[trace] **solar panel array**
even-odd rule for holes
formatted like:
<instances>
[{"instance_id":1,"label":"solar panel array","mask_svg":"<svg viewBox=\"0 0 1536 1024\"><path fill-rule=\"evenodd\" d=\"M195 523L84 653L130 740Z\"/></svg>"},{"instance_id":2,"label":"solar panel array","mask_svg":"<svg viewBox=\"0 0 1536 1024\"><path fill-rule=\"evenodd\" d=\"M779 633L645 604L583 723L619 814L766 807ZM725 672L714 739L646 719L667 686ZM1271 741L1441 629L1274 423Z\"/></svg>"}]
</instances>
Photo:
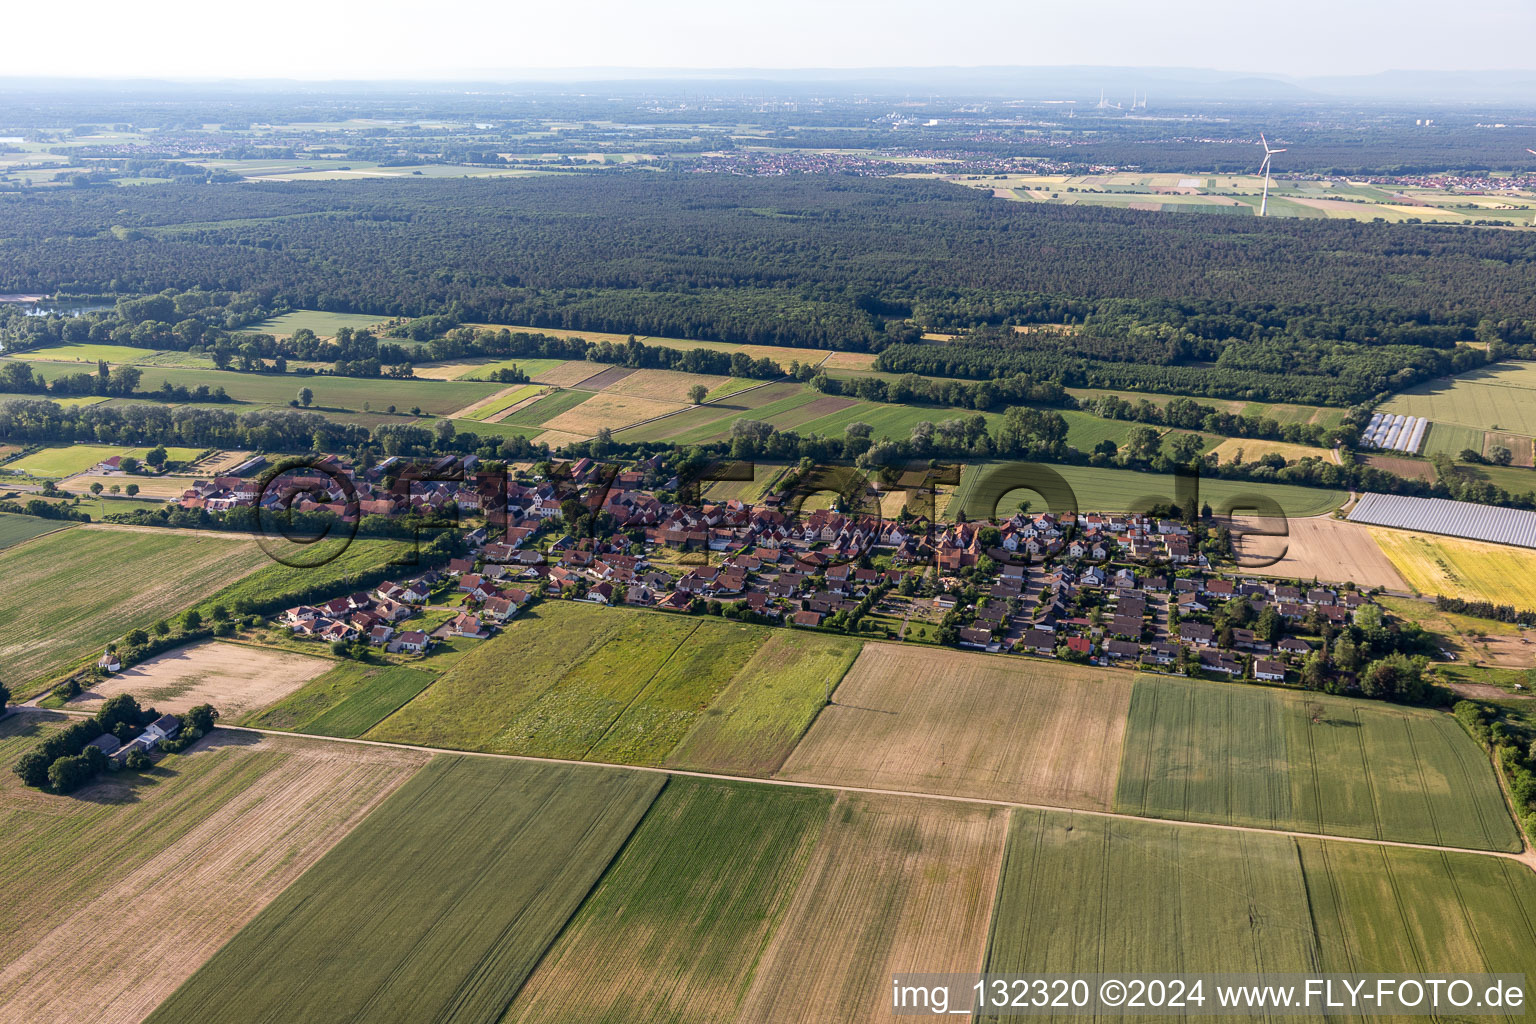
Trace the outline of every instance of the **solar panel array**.
<instances>
[{"instance_id":1,"label":"solar panel array","mask_svg":"<svg viewBox=\"0 0 1536 1024\"><path fill-rule=\"evenodd\" d=\"M1536 548L1536 512L1451 500L1368 493L1361 496L1348 518L1354 522L1416 530L1470 539Z\"/></svg>"},{"instance_id":2,"label":"solar panel array","mask_svg":"<svg viewBox=\"0 0 1536 1024\"><path fill-rule=\"evenodd\" d=\"M1417 454L1422 444L1429 424L1426 418L1376 412L1361 436L1364 442L1379 448Z\"/></svg>"}]
</instances>

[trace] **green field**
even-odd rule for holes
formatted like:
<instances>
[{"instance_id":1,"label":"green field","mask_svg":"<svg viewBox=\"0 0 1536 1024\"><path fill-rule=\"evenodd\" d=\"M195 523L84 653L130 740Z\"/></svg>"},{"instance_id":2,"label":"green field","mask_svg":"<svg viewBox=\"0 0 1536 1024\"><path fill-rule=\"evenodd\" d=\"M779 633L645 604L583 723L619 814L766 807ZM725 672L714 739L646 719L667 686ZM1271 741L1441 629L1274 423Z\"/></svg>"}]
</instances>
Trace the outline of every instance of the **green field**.
<instances>
[{"instance_id":1,"label":"green field","mask_svg":"<svg viewBox=\"0 0 1536 1024\"><path fill-rule=\"evenodd\" d=\"M495 1022L645 813L663 782L660 775L441 756L419 772L205 963L198 972L146 1019L153 1024L241 1024L261 1020L289 1020L298 1006L309 1019L468 1022Z\"/></svg>"},{"instance_id":2,"label":"green field","mask_svg":"<svg viewBox=\"0 0 1536 1024\"><path fill-rule=\"evenodd\" d=\"M1480 452L1483 448L1485 431L1479 428L1438 421L1430 424L1421 447L1421 454L1427 456L1441 454L1456 458L1465 448Z\"/></svg>"},{"instance_id":3,"label":"green field","mask_svg":"<svg viewBox=\"0 0 1536 1024\"><path fill-rule=\"evenodd\" d=\"M987 973L1054 973L1300 972L1320 969L1321 960L1308 911L1307 890L1293 840L1280 836L1234 833L1057 812L1015 810L1012 818L984 967Z\"/></svg>"},{"instance_id":4,"label":"green field","mask_svg":"<svg viewBox=\"0 0 1536 1024\"><path fill-rule=\"evenodd\" d=\"M44 448L7 465L5 469L24 472L44 479L62 479L88 470L104 460L114 456L131 456L142 459L151 449L89 444L78 444ZM167 447L167 451L170 461L185 462L196 458L204 450L199 448ZM122 481L125 485L134 481L132 476L125 476Z\"/></svg>"},{"instance_id":5,"label":"green field","mask_svg":"<svg viewBox=\"0 0 1536 1024\"><path fill-rule=\"evenodd\" d=\"M1536 977L1536 875L1528 867L1503 858L1300 839L1298 848L1324 971L1346 973L1433 971L1439 973L1519 973Z\"/></svg>"},{"instance_id":6,"label":"green field","mask_svg":"<svg viewBox=\"0 0 1536 1024\"><path fill-rule=\"evenodd\" d=\"M463 658L441 680L368 733L366 738L481 751L658 765L701 716L739 668L768 637L768 629L716 619L626 611L570 602L547 602L515 619L500 635Z\"/></svg>"},{"instance_id":7,"label":"green field","mask_svg":"<svg viewBox=\"0 0 1536 1024\"><path fill-rule=\"evenodd\" d=\"M779 630L746 662L713 704L667 757L666 763L672 767L747 775L768 775L777 770L820 711L828 688L835 689L863 648L857 639Z\"/></svg>"},{"instance_id":8,"label":"green field","mask_svg":"<svg viewBox=\"0 0 1536 1024\"><path fill-rule=\"evenodd\" d=\"M1176 495L1174 476L1100 467L1054 465L1047 467L1065 479L1075 495L1079 512L1119 512L1143 509L1155 503L1173 501ZM1240 510L1243 497L1262 494L1277 502L1288 516L1316 516L1340 507L1348 496L1344 491L1284 484L1201 478L1198 500L1210 503L1220 515L1228 504L1235 502ZM971 519L990 518L993 511L982 498L979 486L986 473L1002 463L967 463L962 472L961 483L944 514L951 518L962 510ZM1047 503L1039 494L1017 489L1001 502L1000 511L1010 514L1018 499L1030 500L1032 512L1046 511Z\"/></svg>"},{"instance_id":9,"label":"green field","mask_svg":"<svg viewBox=\"0 0 1536 1024\"><path fill-rule=\"evenodd\" d=\"M196 606L205 617L219 603L233 611L242 599L267 608L280 599L285 604L336 596L337 591L354 587L364 574L372 574L384 567L397 564L408 573L414 545L406 541L367 539L346 540L338 538L321 541L313 545L285 547L281 541L268 541L270 547L285 560L279 561L262 552L257 571L220 589Z\"/></svg>"},{"instance_id":10,"label":"green field","mask_svg":"<svg viewBox=\"0 0 1536 1024\"><path fill-rule=\"evenodd\" d=\"M1442 378L1418 385L1394 396L1379 408L1385 412L1425 417L1435 425L1430 432L1431 441L1442 424L1458 425L1475 431L1500 430L1529 436L1536 435L1536 362L1503 362L1480 368L1454 378ZM1481 450L1481 443L1462 446Z\"/></svg>"},{"instance_id":11,"label":"green field","mask_svg":"<svg viewBox=\"0 0 1536 1024\"><path fill-rule=\"evenodd\" d=\"M1480 849L1518 851L1521 844L1488 760L1451 715L1265 688L1141 678L1134 687L1114 809L1137 815Z\"/></svg>"},{"instance_id":12,"label":"green field","mask_svg":"<svg viewBox=\"0 0 1536 1024\"><path fill-rule=\"evenodd\" d=\"M134 627L146 627L199 601L221 585L248 575L268 560L254 543L224 535L199 536L80 527L43 536L0 550L0 579L6 583L6 599L0 602L0 664L5 666L6 682L14 688L36 683L86 658L94 659L104 644Z\"/></svg>"},{"instance_id":13,"label":"green field","mask_svg":"<svg viewBox=\"0 0 1536 1024\"><path fill-rule=\"evenodd\" d=\"M832 803L830 792L774 789L747 784L679 778L670 781L607 874L535 971L504 1020L509 1024L598 1024L730 1019L747 991L761 952L779 925Z\"/></svg>"},{"instance_id":14,"label":"green field","mask_svg":"<svg viewBox=\"0 0 1536 1024\"><path fill-rule=\"evenodd\" d=\"M160 350L123 345L87 343L71 343L18 351L10 354L17 359L63 362L78 362L91 364L91 370L99 360L114 365L162 365L212 368L214 364L210 356L171 350ZM82 372L78 367L75 372Z\"/></svg>"},{"instance_id":15,"label":"green field","mask_svg":"<svg viewBox=\"0 0 1536 1024\"><path fill-rule=\"evenodd\" d=\"M998 973L1265 972L1414 973L1536 972L1536 875L1518 863L1495 857L1192 829L1170 825L1021 810L1013 817L985 970Z\"/></svg>"},{"instance_id":16,"label":"green field","mask_svg":"<svg viewBox=\"0 0 1536 1024\"><path fill-rule=\"evenodd\" d=\"M38 518L24 515L0 514L0 550L41 535L67 528L75 524L68 521Z\"/></svg>"},{"instance_id":17,"label":"green field","mask_svg":"<svg viewBox=\"0 0 1536 1024\"><path fill-rule=\"evenodd\" d=\"M519 387L500 397L494 401L468 414L466 418L471 420L482 421L526 399L538 394L545 389L541 385L530 384Z\"/></svg>"},{"instance_id":18,"label":"green field","mask_svg":"<svg viewBox=\"0 0 1536 1024\"><path fill-rule=\"evenodd\" d=\"M560 390L514 413L495 424L486 425L514 428L538 426L592 398L592 392L573 390Z\"/></svg>"},{"instance_id":19,"label":"green field","mask_svg":"<svg viewBox=\"0 0 1536 1024\"><path fill-rule=\"evenodd\" d=\"M417 406L434 415L445 415L494 394L506 386L489 382L344 377L322 374L316 375L244 373L232 370L145 366L139 390L152 393L166 383L193 389L203 385L211 390L220 387L237 403L286 408L304 387L313 392L313 412L363 412L365 404L377 414L394 405L400 413ZM37 368L51 378L62 372L79 372L76 365L59 363L37 363Z\"/></svg>"},{"instance_id":20,"label":"green field","mask_svg":"<svg viewBox=\"0 0 1536 1024\"><path fill-rule=\"evenodd\" d=\"M338 313L315 310L296 310L248 326L245 330L276 335L288 335L306 327L319 337L334 337L343 326L358 329L372 327L388 320L387 316L364 314Z\"/></svg>"},{"instance_id":21,"label":"green field","mask_svg":"<svg viewBox=\"0 0 1536 1024\"><path fill-rule=\"evenodd\" d=\"M437 678L436 673L398 666L378 667L349 662L339 664L272 706L247 716L240 723L259 728L283 729L319 735L346 737L358 737L413 698Z\"/></svg>"},{"instance_id":22,"label":"green field","mask_svg":"<svg viewBox=\"0 0 1536 1024\"><path fill-rule=\"evenodd\" d=\"M531 380L538 382L539 375L565 364L569 360L532 358L530 359L512 359L488 361L459 376L457 380L488 380L495 371L502 369L518 369L528 374Z\"/></svg>"}]
</instances>

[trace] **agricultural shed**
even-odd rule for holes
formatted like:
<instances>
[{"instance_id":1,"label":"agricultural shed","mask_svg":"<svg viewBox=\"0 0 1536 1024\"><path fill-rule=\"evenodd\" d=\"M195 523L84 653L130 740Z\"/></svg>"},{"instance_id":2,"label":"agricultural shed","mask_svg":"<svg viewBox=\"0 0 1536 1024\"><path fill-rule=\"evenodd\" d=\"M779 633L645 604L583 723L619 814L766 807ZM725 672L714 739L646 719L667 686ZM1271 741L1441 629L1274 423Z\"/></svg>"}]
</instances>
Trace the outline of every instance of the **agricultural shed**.
<instances>
[{"instance_id":1,"label":"agricultural shed","mask_svg":"<svg viewBox=\"0 0 1536 1024\"><path fill-rule=\"evenodd\" d=\"M1444 499L1368 493L1362 496L1348 517L1353 522L1420 531L1489 542L1536 548L1536 512Z\"/></svg>"}]
</instances>

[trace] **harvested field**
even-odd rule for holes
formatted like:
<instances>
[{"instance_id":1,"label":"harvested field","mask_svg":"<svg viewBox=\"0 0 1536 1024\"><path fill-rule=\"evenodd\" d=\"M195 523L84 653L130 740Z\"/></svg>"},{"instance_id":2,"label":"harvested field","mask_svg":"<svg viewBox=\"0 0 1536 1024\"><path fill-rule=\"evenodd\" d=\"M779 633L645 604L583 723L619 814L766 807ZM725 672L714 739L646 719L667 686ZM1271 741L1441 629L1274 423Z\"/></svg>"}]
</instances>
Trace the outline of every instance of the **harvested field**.
<instances>
[{"instance_id":1,"label":"harvested field","mask_svg":"<svg viewBox=\"0 0 1536 1024\"><path fill-rule=\"evenodd\" d=\"M640 369L633 372L618 382L607 386L609 392L656 400L683 403L690 403L688 392L694 386L703 385L708 393L727 384L732 379L724 376L690 373L659 369Z\"/></svg>"},{"instance_id":2,"label":"harvested field","mask_svg":"<svg viewBox=\"0 0 1536 1024\"><path fill-rule=\"evenodd\" d=\"M1238 454L1244 463L1252 463L1269 454L1278 454L1289 462L1296 462L1306 458L1320 459L1330 462L1336 461L1332 450L1313 446L1276 441L1247 438L1227 438L1211 450L1222 464L1229 464L1236 461Z\"/></svg>"},{"instance_id":3,"label":"harvested field","mask_svg":"<svg viewBox=\"0 0 1536 1024\"><path fill-rule=\"evenodd\" d=\"M69 528L75 524L70 521L38 518L30 516L0 513L0 549L4 549L42 535Z\"/></svg>"},{"instance_id":4,"label":"harvested field","mask_svg":"<svg viewBox=\"0 0 1536 1024\"><path fill-rule=\"evenodd\" d=\"M169 756L148 773L106 777L68 798L26 791L21 803L8 800L0 836L0 860L6 885L0 898L8 928L0 943L0 1023L73 1024L83 1019L128 1024L141 1020L267 904L298 878L427 759L416 752L354 747L218 732L185 754ZM125 932L150 904L157 908L156 927L133 930L133 941L125 944ZM22 728L14 719L0 726L0 735Z\"/></svg>"},{"instance_id":5,"label":"harvested field","mask_svg":"<svg viewBox=\"0 0 1536 1024\"><path fill-rule=\"evenodd\" d=\"M154 1024L227 1024L290 1019L295 1005L322 1020L496 1022L644 814L664 780L645 773L447 756L436 758L265 909L147 1019Z\"/></svg>"},{"instance_id":6,"label":"harvested field","mask_svg":"<svg viewBox=\"0 0 1536 1024\"><path fill-rule=\"evenodd\" d=\"M1107 809L1113 797L1132 686L1124 673L1047 661L869 643L778 776L788 779L840 785Z\"/></svg>"},{"instance_id":7,"label":"harvested field","mask_svg":"<svg viewBox=\"0 0 1536 1024\"><path fill-rule=\"evenodd\" d=\"M298 310L273 317L250 326L250 330L268 333L278 336L287 336L305 327L319 337L334 337L341 327L350 327L356 329L368 328L389 321L389 316L365 314L337 313L315 310Z\"/></svg>"},{"instance_id":8,"label":"harvested field","mask_svg":"<svg viewBox=\"0 0 1536 1024\"><path fill-rule=\"evenodd\" d=\"M775 630L733 677L690 730L666 757L666 764L673 767L747 775L769 775L778 770L823 707L825 692L836 688L862 649L859 641L820 634Z\"/></svg>"},{"instance_id":9,"label":"harvested field","mask_svg":"<svg viewBox=\"0 0 1536 1024\"><path fill-rule=\"evenodd\" d=\"M554 449L588 440L589 435L572 433L558 430L544 430L535 435L530 439L536 444L544 444Z\"/></svg>"},{"instance_id":10,"label":"harvested field","mask_svg":"<svg viewBox=\"0 0 1536 1024\"><path fill-rule=\"evenodd\" d=\"M794 382L778 382L719 400L702 407L689 408L657 422L649 423L623 432L619 439L627 441L642 441L673 440L687 436L699 435L706 437L729 431L729 422L740 417L767 418L758 412L775 403L792 400L810 400L811 393L801 384Z\"/></svg>"},{"instance_id":11,"label":"harvested field","mask_svg":"<svg viewBox=\"0 0 1536 1024\"><path fill-rule=\"evenodd\" d=\"M529 979L504 1020L509 1024L585 1024L592 1021L659 1022L732 1019L778 1021L780 1016L742 1016L735 1012L755 975L762 949L776 933L826 821L832 795L815 790L774 790L738 783L679 778L670 781L600 884ZM623 970L593 970L620 949L625 951Z\"/></svg>"},{"instance_id":12,"label":"harvested field","mask_svg":"<svg viewBox=\"0 0 1536 1024\"><path fill-rule=\"evenodd\" d=\"M1253 517L1239 517L1233 521L1235 548L1244 566L1264 575L1339 583L1353 582L1363 588L1378 587L1400 592L1408 590L1408 585L1378 544L1370 528L1328 516L1291 519L1281 522ZM1277 557L1278 561L1268 565L1260 564ZM1274 535L1282 528L1288 532L1283 536Z\"/></svg>"},{"instance_id":13,"label":"harvested field","mask_svg":"<svg viewBox=\"0 0 1536 1024\"><path fill-rule=\"evenodd\" d=\"M63 480L60 485L63 489L77 493L88 493L93 483L100 483L105 492L114 486L125 488L130 484L138 486L138 496L145 498L178 499L201 478L188 476L171 476L149 477L134 475L105 475L83 474Z\"/></svg>"},{"instance_id":14,"label":"harvested field","mask_svg":"<svg viewBox=\"0 0 1536 1024\"><path fill-rule=\"evenodd\" d=\"M1406 587L1424 595L1441 595L1506 604L1525 609L1536 609L1536 550L1512 546L1372 526L1370 532L1407 583Z\"/></svg>"},{"instance_id":15,"label":"harvested field","mask_svg":"<svg viewBox=\"0 0 1536 1024\"><path fill-rule=\"evenodd\" d=\"M989 920L999 879L1009 814L1003 808L845 794L835 804L785 919L765 949L739 1013L739 1020L784 1022L887 1021L891 1018L889 979L896 972L972 973L982 970Z\"/></svg>"},{"instance_id":16,"label":"harvested field","mask_svg":"<svg viewBox=\"0 0 1536 1024\"><path fill-rule=\"evenodd\" d=\"M568 360L544 369L533 376L536 382L567 388L575 386L603 371L604 365L583 360Z\"/></svg>"},{"instance_id":17,"label":"harvested field","mask_svg":"<svg viewBox=\"0 0 1536 1024\"><path fill-rule=\"evenodd\" d=\"M1233 973L1318 971L1321 960L1308 906L1308 890L1293 841L1281 836L1196 830L1172 825L1018 809L1013 815L984 969L989 973L1027 974L1044 970L1058 974L1219 972ZM1385 961L1364 970L1416 970L1412 964ZM1008 1022L1016 1017L984 1015L977 1020Z\"/></svg>"},{"instance_id":18,"label":"harvested field","mask_svg":"<svg viewBox=\"0 0 1536 1024\"><path fill-rule=\"evenodd\" d=\"M659 417L688 407L682 404L609 393L597 393L571 409L542 422L547 429L588 437L592 436L605 427L615 431L640 421Z\"/></svg>"},{"instance_id":19,"label":"harvested field","mask_svg":"<svg viewBox=\"0 0 1536 1024\"><path fill-rule=\"evenodd\" d=\"M1371 467L1384 470L1411 479L1418 479L1430 483L1436 482L1437 476L1433 463L1425 459L1417 459L1398 456L1370 454L1361 456L1360 460Z\"/></svg>"},{"instance_id":20,"label":"harvested field","mask_svg":"<svg viewBox=\"0 0 1536 1024\"><path fill-rule=\"evenodd\" d=\"M417 363L412 365L412 375L423 379L438 380L450 380L473 379L475 374L487 365L485 360L447 361Z\"/></svg>"},{"instance_id":21,"label":"harvested field","mask_svg":"<svg viewBox=\"0 0 1536 1024\"><path fill-rule=\"evenodd\" d=\"M256 453L249 451L228 450L217 452L196 465L196 471L199 475L210 476L216 476L225 475L253 457Z\"/></svg>"},{"instance_id":22,"label":"harvested field","mask_svg":"<svg viewBox=\"0 0 1536 1024\"><path fill-rule=\"evenodd\" d=\"M1523 467L1533 467L1533 446L1536 442L1530 437L1505 432L1489 431L1485 433L1485 444L1482 455L1491 459L1494 447L1503 447L1509 449L1513 455L1512 465Z\"/></svg>"},{"instance_id":23,"label":"harvested field","mask_svg":"<svg viewBox=\"0 0 1536 1024\"><path fill-rule=\"evenodd\" d=\"M250 540L226 534L196 535L149 530L137 532L79 526L0 551L0 578L6 581L8 599L0 603L0 663L7 665L7 682L16 688L60 671L85 657L95 658L101 646L133 627L147 627L160 618L197 603L214 589L245 576L269 561L266 555Z\"/></svg>"},{"instance_id":24,"label":"harvested field","mask_svg":"<svg viewBox=\"0 0 1536 1024\"><path fill-rule=\"evenodd\" d=\"M327 659L243 645L210 641L168 651L98 682L69 703L69 708L95 711L108 698L125 692L134 695L143 705L152 705L165 712L182 713L199 704L211 703L225 719L232 720L283 697L311 679L331 669L335 663Z\"/></svg>"},{"instance_id":25,"label":"harvested field","mask_svg":"<svg viewBox=\"0 0 1536 1024\"><path fill-rule=\"evenodd\" d=\"M609 365L604 369L581 382L583 390L602 391L636 373L635 369L626 367Z\"/></svg>"},{"instance_id":26,"label":"harvested field","mask_svg":"<svg viewBox=\"0 0 1536 1024\"><path fill-rule=\"evenodd\" d=\"M869 353L864 353L845 351L831 351L819 365L828 370L840 369L845 370L868 370L874 367L875 354ZM801 363L808 361L807 357L802 356ZM809 360L814 361L814 356L810 356Z\"/></svg>"},{"instance_id":27,"label":"harvested field","mask_svg":"<svg viewBox=\"0 0 1536 1024\"><path fill-rule=\"evenodd\" d=\"M1223 683L1205 683L1142 676L1135 683L1114 810L1136 815L1490 850L1519 850L1519 839L1487 757L1449 714L1321 695Z\"/></svg>"}]
</instances>

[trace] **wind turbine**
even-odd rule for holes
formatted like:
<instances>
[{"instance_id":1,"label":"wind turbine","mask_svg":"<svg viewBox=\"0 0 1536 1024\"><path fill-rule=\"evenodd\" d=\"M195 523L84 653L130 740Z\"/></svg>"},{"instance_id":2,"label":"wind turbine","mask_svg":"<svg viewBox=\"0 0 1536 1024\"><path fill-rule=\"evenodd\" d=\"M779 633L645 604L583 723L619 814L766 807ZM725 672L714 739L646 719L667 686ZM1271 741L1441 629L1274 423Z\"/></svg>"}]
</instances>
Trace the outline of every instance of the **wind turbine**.
<instances>
[{"instance_id":1,"label":"wind turbine","mask_svg":"<svg viewBox=\"0 0 1536 1024\"><path fill-rule=\"evenodd\" d=\"M1268 145L1266 137L1261 132L1261 143L1265 150L1265 156L1259 171L1264 175L1264 187L1259 216L1267 216L1267 198L1270 185L1271 156L1288 151L1284 149L1273 149Z\"/></svg>"}]
</instances>

